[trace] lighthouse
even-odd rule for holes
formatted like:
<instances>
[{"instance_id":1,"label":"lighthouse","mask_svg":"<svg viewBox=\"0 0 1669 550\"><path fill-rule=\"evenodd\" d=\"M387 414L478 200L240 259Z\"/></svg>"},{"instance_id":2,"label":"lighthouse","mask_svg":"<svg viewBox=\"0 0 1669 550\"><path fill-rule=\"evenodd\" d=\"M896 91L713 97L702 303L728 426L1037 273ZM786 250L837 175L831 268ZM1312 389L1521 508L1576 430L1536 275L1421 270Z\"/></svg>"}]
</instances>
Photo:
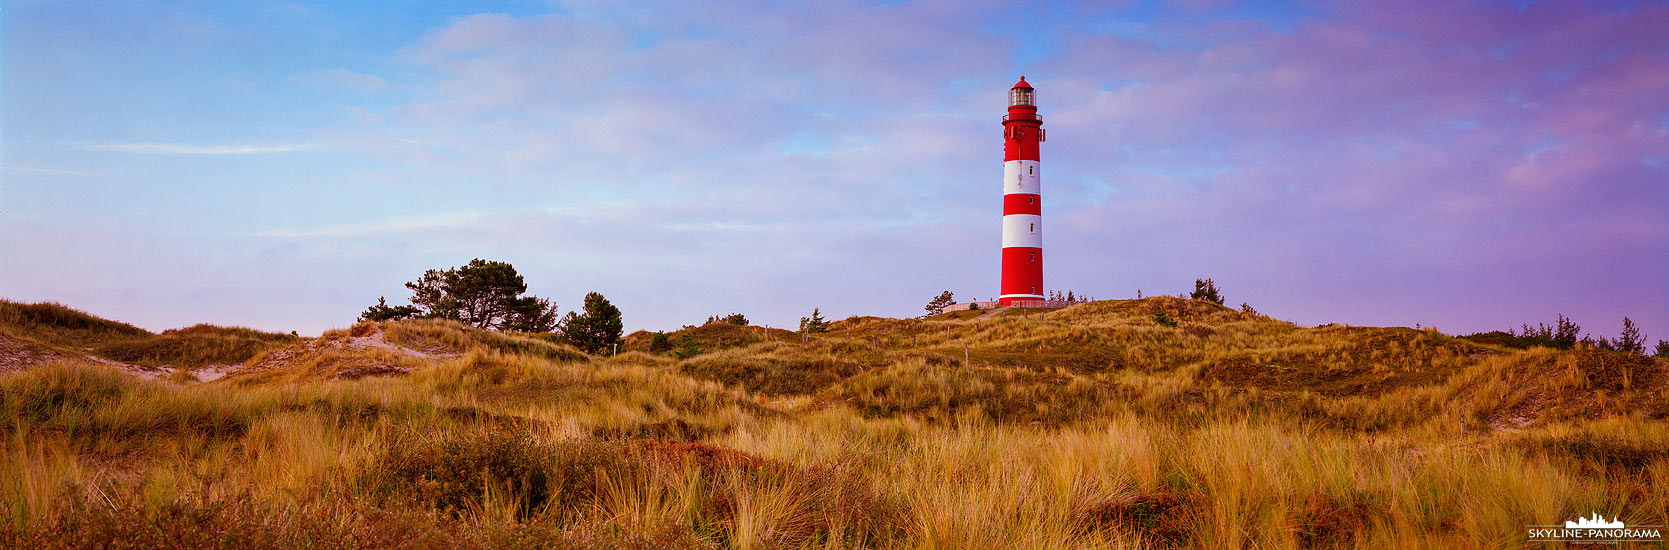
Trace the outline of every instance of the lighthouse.
<instances>
[{"instance_id":1,"label":"lighthouse","mask_svg":"<svg viewBox=\"0 0 1669 550\"><path fill-rule=\"evenodd\" d=\"M1006 306L1018 301L1045 300L1042 272L1042 239L1039 147L1045 136L1041 119L1037 114L1034 89L1022 78L1010 89L1008 111L1002 120L1004 133L1003 229L999 304Z\"/></svg>"}]
</instances>

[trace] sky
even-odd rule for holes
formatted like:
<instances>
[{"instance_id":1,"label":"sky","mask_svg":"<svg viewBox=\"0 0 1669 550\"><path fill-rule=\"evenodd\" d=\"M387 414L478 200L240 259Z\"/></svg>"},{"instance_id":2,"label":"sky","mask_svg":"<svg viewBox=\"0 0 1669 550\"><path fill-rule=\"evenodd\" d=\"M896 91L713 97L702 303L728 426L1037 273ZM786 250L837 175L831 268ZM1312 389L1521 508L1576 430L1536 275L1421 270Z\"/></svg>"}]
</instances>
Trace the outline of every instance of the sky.
<instances>
[{"instance_id":1,"label":"sky","mask_svg":"<svg viewBox=\"0 0 1669 550\"><path fill-rule=\"evenodd\" d=\"M1015 4L1006 2L274 2L10 1L0 11L0 298L57 302L156 331L206 322L308 334L348 325L380 296L405 304L404 281L479 257L513 263L534 293L569 311L596 290L623 310L627 329L671 329L735 311L760 324L792 328L815 307L834 320L852 315L914 316L943 289L964 300L996 297L1000 248L1002 126L1007 88L1023 74L1036 88L1049 139L1042 145L1045 287L1105 299L1190 291L1195 278L1212 277L1229 302L1304 325L1433 326L1450 333L1496 330L1569 316L1595 336L1615 336L1627 315L1652 339L1669 338L1669 2L1239 2L1211 0Z\"/></svg>"}]
</instances>

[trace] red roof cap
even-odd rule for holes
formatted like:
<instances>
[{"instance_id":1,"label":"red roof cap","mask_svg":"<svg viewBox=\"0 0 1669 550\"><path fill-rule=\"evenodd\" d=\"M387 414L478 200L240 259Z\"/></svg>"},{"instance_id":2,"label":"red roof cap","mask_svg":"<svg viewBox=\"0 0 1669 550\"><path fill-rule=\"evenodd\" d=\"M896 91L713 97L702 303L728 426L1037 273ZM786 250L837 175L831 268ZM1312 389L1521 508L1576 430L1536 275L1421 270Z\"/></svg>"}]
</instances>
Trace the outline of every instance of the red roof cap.
<instances>
[{"instance_id":1,"label":"red roof cap","mask_svg":"<svg viewBox=\"0 0 1669 550\"><path fill-rule=\"evenodd\" d=\"M1012 88L1033 88L1025 80L1023 75L1018 82Z\"/></svg>"}]
</instances>

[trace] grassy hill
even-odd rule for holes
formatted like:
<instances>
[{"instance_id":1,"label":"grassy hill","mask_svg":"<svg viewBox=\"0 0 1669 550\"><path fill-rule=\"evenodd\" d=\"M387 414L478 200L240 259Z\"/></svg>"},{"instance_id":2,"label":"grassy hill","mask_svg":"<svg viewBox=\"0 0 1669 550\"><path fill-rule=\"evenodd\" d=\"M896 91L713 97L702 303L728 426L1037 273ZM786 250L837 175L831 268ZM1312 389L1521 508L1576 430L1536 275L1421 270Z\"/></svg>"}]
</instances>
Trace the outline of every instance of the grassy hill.
<instances>
[{"instance_id":1,"label":"grassy hill","mask_svg":"<svg viewBox=\"0 0 1669 550\"><path fill-rule=\"evenodd\" d=\"M1400 548L1524 546L1526 526L1556 524L1596 510L1631 524L1662 524L1669 515L1669 361L1599 350L1516 349L1407 328L1303 327L1202 302L1156 297L975 319L847 318L804 343L795 332L713 323L669 333L674 343L689 334L701 352L684 360L647 352L651 334L633 333L617 355L589 356L542 335L503 334L440 321L371 322L310 339L207 326L155 334L57 306L0 303L0 343L50 351L14 360L13 373L0 375L0 546L574 548ZM167 369L169 376L140 380L109 363ZM225 377L194 384L209 366Z\"/></svg>"}]
</instances>

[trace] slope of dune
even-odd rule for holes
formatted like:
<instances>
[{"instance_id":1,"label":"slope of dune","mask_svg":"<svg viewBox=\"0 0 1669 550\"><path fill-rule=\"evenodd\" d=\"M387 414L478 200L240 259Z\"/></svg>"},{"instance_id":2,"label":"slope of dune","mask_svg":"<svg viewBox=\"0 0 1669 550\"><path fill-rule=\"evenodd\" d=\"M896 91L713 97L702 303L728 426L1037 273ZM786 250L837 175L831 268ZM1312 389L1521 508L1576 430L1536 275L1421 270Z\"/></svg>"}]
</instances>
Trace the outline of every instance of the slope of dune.
<instances>
[{"instance_id":1,"label":"slope of dune","mask_svg":"<svg viewBox=\"0 0 1669 550\"><path fill-rule=\"evenodd\" d=\"M1669 361L1594 349L1510 349L1416 329L1341 326L1309 328L1197 301L1158 297L1088 303L1052 311L1013 311L981 320L852 317L817 335L715 323L669 332L675 345L689 335L696 353L684 359L647 351L652 334L632 334L620 351L587 356L550 335L499 333L434 319L362 324L309 339L209 326L153 336L88 316L39 316L26 325L0 316L0 355L13 369L0 378L0 515L0 546L559 548L1259 548L1510 547L1524 545L1524 526L1554 524L1594 510L1636 525L1669 518ZM111 350L129 352L141 368L171 369L167 379L147 380L108 366Z\"/></svg>"}]
</instances>

